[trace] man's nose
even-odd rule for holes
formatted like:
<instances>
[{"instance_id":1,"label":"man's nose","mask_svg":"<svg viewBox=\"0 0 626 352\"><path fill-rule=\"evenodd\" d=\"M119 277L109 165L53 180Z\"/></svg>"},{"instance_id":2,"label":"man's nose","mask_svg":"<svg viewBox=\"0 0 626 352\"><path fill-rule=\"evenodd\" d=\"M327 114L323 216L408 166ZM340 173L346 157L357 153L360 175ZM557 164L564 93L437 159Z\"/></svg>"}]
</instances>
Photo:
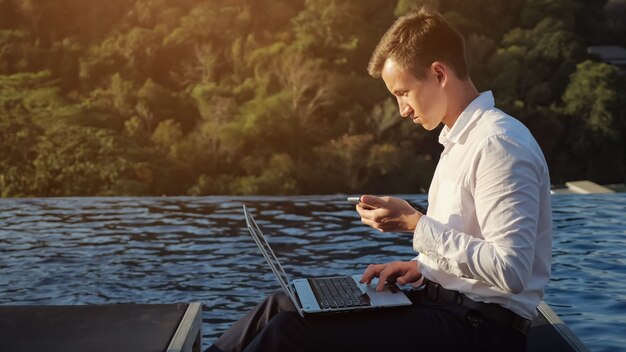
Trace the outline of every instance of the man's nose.
<instances>
[{"instance_id":1,"label":"man's nose","mask_svg":"<svg viewBox=\"0 0 626 352\"><path fill-rule=\"evenodd\" d=\"M402 117L406 117L410 114L411 110L411 107L407 104L401 101L399 101L399 106L400 114Z\"/></svg>"}]
</instances>

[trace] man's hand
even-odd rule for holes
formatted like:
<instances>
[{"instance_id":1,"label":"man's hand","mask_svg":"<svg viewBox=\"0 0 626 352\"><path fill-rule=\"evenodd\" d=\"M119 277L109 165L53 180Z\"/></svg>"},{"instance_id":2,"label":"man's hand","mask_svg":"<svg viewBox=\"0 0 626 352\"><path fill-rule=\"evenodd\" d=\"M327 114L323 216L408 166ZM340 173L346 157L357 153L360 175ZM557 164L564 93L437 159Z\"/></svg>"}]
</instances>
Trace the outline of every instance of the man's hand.
<instances>
[{"instance_id":1,"label":"man's hand","mask_svg":"<svg viewBox=\"0 0 626 352\"><path fill-rule=\"evenodd\" d=\"M360 202L356 207L357 212L360 214L362 223L367 225L382 232L413 232L422 214L415 209L407 202L401 199L393 197L379 197L368 195L364 195L360 197Z\"/></svg>"},{"instance_id":2,"label":"man's hand","mask_svg":"<svg viewBox=\"0 0 626 352\"><path fill-rule=\"evenodd\" d=\"M418 262L414 261L396 261L384 264L372 264L368 266L361 277L360 282L369 285L374 277L378 277L379 279L376 290L381 292L386 282L395 283L402 285L417 282L423 277L419 270Z\"/></svg>"}]
</instances>

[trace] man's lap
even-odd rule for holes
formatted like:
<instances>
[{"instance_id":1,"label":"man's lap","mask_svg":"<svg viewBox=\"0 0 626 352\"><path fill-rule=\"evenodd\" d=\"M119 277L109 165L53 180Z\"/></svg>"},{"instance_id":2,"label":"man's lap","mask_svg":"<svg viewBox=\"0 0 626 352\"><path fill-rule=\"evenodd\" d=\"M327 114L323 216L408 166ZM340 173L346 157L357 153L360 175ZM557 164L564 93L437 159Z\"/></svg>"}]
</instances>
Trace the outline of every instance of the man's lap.
<instances>
[{"instance_id":1,"label":"man's lap","mask_svg":"<svg viewBox=\"0 0 626 352\"><path fill-rule=\"evenodd\" d=\"M305 349L322 351L371 350L411 350L418 346L434 351L439 350L445 351L458 350L467 346L467 339L472 337L472 333L464 322L443 306L416 302L412 306L359 312L329 314L307 315L304 319L295 311L284 311L276 315L266 327L284 333L286 339L293 339L291 346L296 344ZM281 299L288 300L287 296L281 293Z\"/></svg>"},{"instance_id":2,"label":"man's lap","mask_svg":"<svg viewBox=\"0 0 626 352\"><path fill-rule=\"evenodd\" d=\"M368 351L396 350L405 351L413 350L428 351L487 350L510 349L508 345L511 341L506 340L497 346L485 345L494 333L502 340L502 332L493 323L485 324L477 329L471 326L466 317L468 309L462 306L439 304L428 300L420 292L412 292L408 294L414 304L408 307L388 308L379 310L345 313L308 315L304 318L299 315L285 294L279 291L271 296L263 303L271 302L276 307L280 307L249 344L246 350L264 350L271 346L274 351L283 350L337 351L355 350Z\"/></svg>"}]
</instances>

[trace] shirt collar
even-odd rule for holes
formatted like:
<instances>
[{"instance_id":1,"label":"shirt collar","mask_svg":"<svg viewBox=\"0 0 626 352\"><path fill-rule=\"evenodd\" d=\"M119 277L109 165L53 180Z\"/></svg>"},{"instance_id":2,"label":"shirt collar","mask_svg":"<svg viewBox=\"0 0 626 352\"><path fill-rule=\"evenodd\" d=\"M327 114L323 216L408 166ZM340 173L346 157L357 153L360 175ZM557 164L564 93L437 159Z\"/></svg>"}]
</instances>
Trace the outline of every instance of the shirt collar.
<instances>
[{"instance_id":1,"label":"shirt collar","mask_svg":"<svg viewBox=\"0 0 626 352\"><path fill-rule=\"evenodd\" d=\"M458 143L461 138L470 130L472 123L482 115L484 111L494 107L495 103L493 95L491 91L487 91L482 93L468 105L458 118L451 128L444 126L439 136L439 142L445 146Z\"/></svg>"}]
</instances>

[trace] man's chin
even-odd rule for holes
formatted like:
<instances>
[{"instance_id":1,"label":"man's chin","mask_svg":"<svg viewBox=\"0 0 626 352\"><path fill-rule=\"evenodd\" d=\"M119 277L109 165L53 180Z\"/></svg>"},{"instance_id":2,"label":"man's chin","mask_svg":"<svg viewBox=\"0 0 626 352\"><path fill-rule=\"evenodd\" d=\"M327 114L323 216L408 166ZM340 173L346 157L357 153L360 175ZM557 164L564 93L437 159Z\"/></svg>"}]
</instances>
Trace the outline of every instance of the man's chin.
<instances>
[{"instance_id":1,"label":"man's chin","mask_svg":"<svg viewBox=\"0 0 626 352\"><path fill-rule=\"evenodd\" d=\"M438 126L436 125L433 126L426 121L426 124L425 121L420 117L416 117L418 118L412 118L412 122L415 124L421 125L423 128L429 131L433 130Z\"/></svg>"},{"instance_id":2,"label":"man's chin","mask_svg":"<svg viewBox=\"0 0 626 352\"><path fill-rule=\"evenodd\" d=\"M418 122L415 123L419 123L425 130L430 131L434 130L437 126L438 125L426 124Z\"/></svg>"}]
</instances>

